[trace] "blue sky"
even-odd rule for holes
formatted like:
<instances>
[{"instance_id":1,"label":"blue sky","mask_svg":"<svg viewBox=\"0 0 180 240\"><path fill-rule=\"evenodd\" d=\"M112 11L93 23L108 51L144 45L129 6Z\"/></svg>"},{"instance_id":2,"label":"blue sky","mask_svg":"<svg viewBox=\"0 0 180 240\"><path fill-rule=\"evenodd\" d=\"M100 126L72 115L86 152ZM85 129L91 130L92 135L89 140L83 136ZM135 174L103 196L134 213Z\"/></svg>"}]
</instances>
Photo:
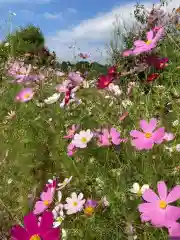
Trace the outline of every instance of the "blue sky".
<instances>
[{"instance_id":1,"label":"blue sky","mask_svg":"<svg viewBox=\"0 0 180 240\"><path fill-rule=\"evenodd\" d=\"M69 48L70 44L75 46L75 51L90 52L93 58L92 60L100 60L105 59L105 46L110 40L113 24L116 14L126 20L131 21L130 13L133 11L134 1L108 0L52 0L0 0L0 15L1 13L0 24L1 28L0 33L0 40L4 37L7 32L8 26L7 20L8 20L9 11L16 13L16 16L12 16L11 25L13 29L19 26L24 26L30 23L39 26L45 35L47 46L52 50L56 51L61 60L71 60L73 57L72 49ZM178 0L172 0L171 6L178 5ZM149 6L156 0L151 1L146 1L145 4Z\"/></svg>"}]
</instances>

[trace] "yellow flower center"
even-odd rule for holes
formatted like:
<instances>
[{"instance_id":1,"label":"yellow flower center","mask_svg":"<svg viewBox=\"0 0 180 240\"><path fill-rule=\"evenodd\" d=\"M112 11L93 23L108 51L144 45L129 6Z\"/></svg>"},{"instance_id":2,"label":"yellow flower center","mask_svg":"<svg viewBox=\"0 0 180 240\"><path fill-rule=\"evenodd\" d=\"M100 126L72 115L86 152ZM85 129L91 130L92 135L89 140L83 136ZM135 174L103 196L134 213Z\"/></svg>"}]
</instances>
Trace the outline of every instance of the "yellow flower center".
<instances>
[{"instance_id":1,"label":"yellow flower center","mask_svg":"<svg viewBox=\"0 0 180 240\"><path fill-rule=\"evenodd\" d=\"M26 93L24 96L25 99L28 99L31 95L32 94Z\"/></svg>"},{"instance_id":2,"label":"yellow flower center","mask_svg":"<svg viewBox=\"0 0 180 240\"><path fill-rule=\"evenodd\" d=\"M34 234L36 235L31 236L29 240L41 240L41 238L38 234Z\"/></svg>"},{"instance_id":3,"label":"yellow flower center","mask_svg":"<svg viewBox=\"0 0 180 240\"><path fill-rule=\"evenodd\" d=\"M49 201L48 200L44 200L43 202L45 206L48 206L49 205Z\"/></svg>"},{"instance_id":4,"label":"yellow flower center","mask_svg":"<svg viewBox=\"0 0 180 240\"><path fill-rule=\"evenodd\" d=\"M89 206L90 207L86 207L84 210L84 213L88 215L92 215L94 212L94 208Z\"/></svg>"},{"instance_id":5,"label":"yellow flower center","mask_svg":"<svg viewBox=\"0 0 180 240\"><path fill-rule=\"evenodd\" d=\"M151 138L152 136L152 134L150 133L145 133L145 137L147 138Z\"/></svg>"},{"instance_id":6,"label":"yellow flower center","mask_svg":"<svg viewBox=\"0 0 180 240\"><path fill-rule=\"evenodd\" d=\"M145 42L147 43L145 44L150 45L152 42L152 40L149 40Z\"/></svg>"},{"instance_id":7,"label":"yellow flower center","mask_svg":"<svg viewBox=\"0 0 180 240\"><path fill-rule=\"evenodd\" d=\"M139 197L143 195L142 194L141 188L137 193L137 194Z\"/></svg>"},{"instance_id":8,"label":"yellow flower center","mask_svg":"<svg viewBox=\"0 0 180 240\"><path fill-rule=\"evenodd\" d=\"M82 143L86 143L87 141L88 140L84 137L81 139Z\"/></svg>"},{"instance_id":9,"label":"yellow flower center","mask_svg":"<svg viewBox=\"0 0 180 240\"><path fill-rule=\"evenodd\" d=\"M77 207L76 206L79 204L77 202L73 202L73 206Z\"/></svg>"},{"instance_id":10,"label":"yellow flower center","mask_svg":"<svg viewBox=\"0 0 180 240\"><path fill-rule=\"evenodd\" d=\"M161 209L165 209L167 207L167 203L163 200L160 200L159 205L159 206Z\"/></svg>"}]
</instances>

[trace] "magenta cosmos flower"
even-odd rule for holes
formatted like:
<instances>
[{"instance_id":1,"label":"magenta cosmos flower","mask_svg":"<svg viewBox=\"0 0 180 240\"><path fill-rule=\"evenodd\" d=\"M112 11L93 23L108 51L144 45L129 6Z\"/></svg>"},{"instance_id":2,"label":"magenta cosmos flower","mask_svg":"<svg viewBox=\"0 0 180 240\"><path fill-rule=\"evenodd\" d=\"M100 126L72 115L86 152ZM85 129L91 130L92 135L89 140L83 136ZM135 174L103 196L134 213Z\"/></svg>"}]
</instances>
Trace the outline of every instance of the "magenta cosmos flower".
<instances>
[{"instance_id":1,"label":"magenta cosmos flower","mask_svg":"<svg viewBox=\"0 0 180 240\"><path fill-rule=\"evenodd\" d=\"M180 186L176 186L168 193L167 187L164 181L160 181L157 185L158 192L159 196L152 190L151 189L147 189L144 193L142 197L146 202L139 205L138 208L141 214L141 220L146 222L149 221L154 225L157 227L161 227L165 226L171 221L176 221L180 216L180 209L179 207L168 205L171 203L179 199L180 197Z\"/></svg>"},{"instance_id":2,"label":"magenta cosmos flower","mask_svg":"<svg viewBox=\"0 0 180 240\"><path fill-rule=\"evenodd\" d=\"M134 44L135 48L130 50L126 50L123 54L123 56L136 55L137 55L144 52L148 52L155 48L156 47L158 42L162 37L164 33L164 28L162 27L157 31L156 35L155 32L151 30L152 31L147 32L147 41L138 40L134 42ZM154 35L155 33L155 37Z\"/></svg>"},{"instance_id":3,"label":"magenta cosmos flower","mask_svg":"<svg viewBox=\"0 0 180 240\"><path fill-rule=\"evenodd\" d=\"M136 149L140 150L145 149L152 149L154 145L154 143L159 144L163 142L164 138L165 132L164 128L160 128L156 130L155 130L157 126L157 120L153 118L154 119L151 119L149 123L147 121L143 120L140 121L140 127L142 128L143 132L138 131L136 130L132 130L130 133L130 135L134 138L132 141L132 145L136 147Z\"/></svg>"},{"instance_id":4,"label":"magenta cosmos flower","mask_svg":"<svg viewBox=\"0 0 180 240\"><path fill-rule=\"evenodd\" d=\"M59 240L61 235L61 232L59 228L53 228L53 214L50 212L44 212L44 214L42 216L40 223L40 225L38 225L38 221L35 215L32 213L29 214L24 217L24 229L22 226L18 225L14 226L11 231L11 234L12 240Z\"/></svg>"},{"instance_id":5,"label":"magenta cosmos flower","mask_svg":"<svg viewBox=\"0 0 180 240\"><path fill-rule=\"evenodd\" d=\"M128 139L124 139L120 138L120 133L114 128L109 129L111 130L105 129L104 130L103 128L102 133L98 134L99 141L98 144L100 146L109 146L113 144L115 145L119 145L122 142L124 142Z\"/></svg>"},{"instance_id":6,"label":"magenta cosmos flower","mask_svg":"<svg viewBox=\"0 0 180 240\"><path fill-rule=\"evenodd\" d=\"M30 101L33 97L34 95L33 89L31 88L25 88L23 89L17 94L15 99L17 100L15 101L24 102Z\"/></svg>"}]
</instances>

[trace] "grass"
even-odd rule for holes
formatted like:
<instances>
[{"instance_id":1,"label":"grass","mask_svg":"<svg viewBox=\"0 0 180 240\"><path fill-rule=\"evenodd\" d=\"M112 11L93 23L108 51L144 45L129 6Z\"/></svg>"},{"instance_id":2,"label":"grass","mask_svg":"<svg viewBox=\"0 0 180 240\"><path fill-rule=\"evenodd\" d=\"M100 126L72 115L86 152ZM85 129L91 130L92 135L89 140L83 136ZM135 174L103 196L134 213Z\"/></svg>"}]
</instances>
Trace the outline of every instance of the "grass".
<instances>
[{"instance_id":1,"label":"grass","mask_svg":"<svg viewBox=\"0 0 180 240\"><path fill-rule=\"evenodd\" d=\"M136 79L137 83L130 98L125 94L129 77L123 81L119 80L119 84L123 90L123 96L116 98L112 96L107 99L103 96L107 95L106 90L100 91L94 88L80 89L78 95L82 100L82 104L68 109L61 109L58 103L41 107L36 106L35 99L42 100L54 93L54 87L61 79L56 79L39 90L32 101L25 103L16 103L14 98L21 86L12 84L6 79L1 82L0 126L1 130L0 147L0 164L1 168L0 175L0 229L1 239L5 238L12 225L22 221L24 215L31 211L34 205L33 201L40 193L44 184L53 176L58 176L62 182L65 177L73 176L73 180L63 191L63 201L74 191L78 193L83 192L85 197L99 200L105 195L111 204L107 209L97 211L95 215L89 218L80 213L66 217L61 226L67 231L67 239L80 240L101 240L134 239L135 234L138 239L164 240L169 238L166 230L153 228L150 224L141 223L137 206L143 201L129 191L133 183L148 184L155 190L157 182L161 180L166 181L169 188L180 183L180 172L176 169L179 165L179 152L170 153L164 146L176 146L180 141L180 126L173 127L172 122L180 118L179 108L180 102L179 87L180 73L178 68L180 57L177 44L170 40L162 45L159 53L170 58L170 64L161 74L160 78L151 83L147 83L146 76L141 80ZM128 143L121 143L120 148L100 148L93 142L89 144L87 149L78 151L72 158L68 157L66 151L68 143L63 137L66 133L66 129L73 124L79 124L81 130L98 128L105 126L115 127L121 131L122 137L129 137ZM171 142L155 146L151 151L138 151L131 145L129 132L133 129L139 129L139 120L144 119L148 120L156 116L159 120L159 126L165 126L167 132L175 133L175 139ZM4 121L9 111L15 111L16 115L13 119ZM129 111L129 115L123 122L118 119L125 111ZM123 100L131 100L132 106L123 107ZM133 225L134 233L130 230Z\"/></svg>"}]
</instances>

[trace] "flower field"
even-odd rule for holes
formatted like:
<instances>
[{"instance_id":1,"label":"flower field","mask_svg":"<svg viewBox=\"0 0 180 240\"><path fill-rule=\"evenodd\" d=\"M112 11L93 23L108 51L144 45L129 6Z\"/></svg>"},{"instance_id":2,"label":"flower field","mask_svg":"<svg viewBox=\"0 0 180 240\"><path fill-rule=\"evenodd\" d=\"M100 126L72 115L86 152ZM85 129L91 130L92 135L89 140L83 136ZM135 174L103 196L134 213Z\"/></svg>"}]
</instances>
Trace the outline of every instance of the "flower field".
<instances>
[{"instance_id":1,"label":"flower field","mask_svg":"<svg viewBox=\"0 0 180 240\"><path fill-rule=\"evenodd\" d=\"M1 95L0 114L1 120L0 157L0 239L25 240L58 240L63 239L80 240L149 239L153 240L180 239L180 110L180 37L178 27L180 12L179 8L168 14L162 10L160 6L153 6L151 10L143 9L146 13L146 22L138 35L134 34L131 46L118 53L108 67L106 74L90 69L78 69L72 68L65 72L60 68L38 67L22 59L9 56L1 69ZM86 53L82 53L78 56L85 60L91 57ZM7 48L12 46L5 43Z\"/></svg>"}]
</instances>

